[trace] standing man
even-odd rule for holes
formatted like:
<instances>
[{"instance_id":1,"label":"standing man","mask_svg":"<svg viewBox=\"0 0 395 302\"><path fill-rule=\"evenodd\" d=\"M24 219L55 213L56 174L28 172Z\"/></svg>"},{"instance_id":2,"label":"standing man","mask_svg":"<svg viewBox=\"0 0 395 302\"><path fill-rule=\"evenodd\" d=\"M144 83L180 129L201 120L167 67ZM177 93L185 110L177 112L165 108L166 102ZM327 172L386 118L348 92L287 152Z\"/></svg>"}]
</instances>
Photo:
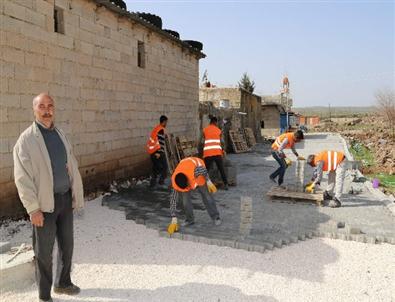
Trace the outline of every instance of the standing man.
<instances>
[{"instance_id":1,"label":"standing man","mask_svg":"<svg viewBox=\"0 0 395 302\"><path fill-rule=\"evenodd\" d=\"M313 178L313 182L306 186L306 192L313 192L315 186L321 182L323 176L323 172L328 172L328 185L324 193L324 200L330 200L329 205L330 207L335 208L342 206L340 200L342 194L345 175L346 167L346 158L344 153L336 151L323 151L315 155L309 155L307 161L310 166L315 167L315 170ZM332 197L333 191L336 194Z\"/></svg>"},{"instance_id":2,"label":"standing man","mask_svg":"<svg viewBox=\"0 0 395 302\"><path fill-rule=\"evenodd\" d=\"M295 131L297 132L291 133L285 133L276 138L276 139L272 145L272 156L278 163L280 167L269 176L272 181L276 184L276 177L278 177L278 185L281 186L283 182L285 173L288 166L289 159L287 159L285 154L283 150L286 149L291 149L294 154L298 159L302 160L305 159L297 154L295 147L295 143L296 143L304 139L304 133L300 130Z\"/></svg>"},{"instance_id":3,"label":"standing man","mask_svg":"<svg viewBox=\"0 0 395 302\"><path fill-rule=\"evenodd\" d=\"M209 171L214 161L221 175L224 185L224 189L228 191L228 183L225 171L224 172L223 157L224 152L221 145L221 136L222 132L217 125L218 121L216 117L210 117L210 125L206 127L203 131L204 144L203 153L203 157L208 171Z\"/></svg>"},{"instance_id":4,"label":"standing man","mask_svg":"<svg viewBox=\"0 0 395 302\"><path fill-rule=\"evenodd\" d=\"M165 149L165 129L167 125L168 118L166 116L162 115L159 120L160 122L152 131L149 139L147 143L147 151L150 155L153 166L153 171L151 176L150 187L154 187L156 183L156 179L158 175L160 175L159 182L160 185L163 185L165 180L167 176L167 169L168 169L166 160Z\"/></svg>"},{"instance_id":5,"label":"standing man","mask_svg":"<svg viewBox=\"0 0 395 302\"><path fill-rule=\"evenodd\" d=\"M182 199L186 215L186 219L182 225L183 226L189 226L194 224L194 219L193 206L191 200L191 194L193 190L198 190L209 215L215 225L221 225L221 220L216 205L215 201L209 193L215 193L217 190L215 186L209 178L204 162L200 158L194 157L189 157L180 161L171 177L173 190L172 189L170 204L170 210L172 218L171 223L168 228L168 233L171 234L178 230L178 223L176 215L176 206L178 198L178 194L181 194Z\"/></svg>"},{"instance_id":6,"label":"standing man","mask_svg":"<svg viewBox=\"0 0 395 302\"><path fill-rule=\"evenodd\" d=\"M51 290L53 280L52 271L52 255L55 237L58 243L58 262L54 288L54 293L73 295L80 293L80 288L73 284L70 277L73 251L73 208L83 208L83 186L76 159L73 154L71 145L62 131L54 125L54 117L55 105L53 99L45 92L33 98L33 109L35 120L32 125L21 134L13 150L14 166L14 176L20 199L30 217L33 228L33 245L36 261L36 279L38 284L40 301L52 301Z\"/></svg>"}]
</instances>

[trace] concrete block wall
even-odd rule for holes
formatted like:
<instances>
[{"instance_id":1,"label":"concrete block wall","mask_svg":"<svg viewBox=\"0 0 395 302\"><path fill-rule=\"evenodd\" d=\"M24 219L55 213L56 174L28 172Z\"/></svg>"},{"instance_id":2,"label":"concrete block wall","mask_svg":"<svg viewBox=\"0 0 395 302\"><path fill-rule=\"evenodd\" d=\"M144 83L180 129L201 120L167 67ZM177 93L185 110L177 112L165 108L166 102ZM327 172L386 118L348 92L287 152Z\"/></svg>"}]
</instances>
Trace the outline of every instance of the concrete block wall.
<instances>
[{"instance_id":1,"label":"concrete block wall","mask_svg":"<svg viewBox=\"0 0 395 302\"><path fill-rule=\"evenodd\" d=\"M112 179L146 174L150 168L149 158L145 151L145 144L150 131L156 125L161 114L169 116L168 132L197 138L198 133L199 79L199 59L197 55L142 25L97 5L91 0L6 0L0 2L0 172L0 207L2 216L14 216L22 212L13 180L12 149L20 133L33 122L32 98L40 92L47 91L55 100L56 112L55 117L57 126L64 130L72 143L86 188L108 182ZM54 4L64 10L65 34L54 33ZM145 69L137 66L137 41L145 42Z\"/></svg>"},{"instance_id":2,"label":"concrete block wall","mask_svg":"<svg viewBox=\"0 0 395 302\"><path fill-rule=\"evenodd\" d=\"M229 101L231 107L239 109L241 105L241 101L242 93L240 89L231 87L225 88L206 88L201 87L199 91L199 102L213 102L214 106L218 107L221 100L225 99Z\"/></svg>"},{"instance_id":3,"label":"concrete block wall","mask_svg":"<svg viewBox=\"0 0 395 302\"><path fill-rule=\"evenodd\" d=\"M261 118L264 122L264 128L261 129L262 136L276 136L280 134L280 112L277 105L262 105Z\"/></svg>"}]
</instances>

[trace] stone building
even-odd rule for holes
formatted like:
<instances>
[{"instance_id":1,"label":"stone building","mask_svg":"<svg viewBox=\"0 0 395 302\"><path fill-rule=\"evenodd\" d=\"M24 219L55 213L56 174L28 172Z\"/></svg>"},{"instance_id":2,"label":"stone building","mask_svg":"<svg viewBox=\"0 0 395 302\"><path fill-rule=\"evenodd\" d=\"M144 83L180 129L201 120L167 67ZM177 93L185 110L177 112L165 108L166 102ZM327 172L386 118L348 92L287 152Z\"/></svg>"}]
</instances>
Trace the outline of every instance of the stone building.
<instances>
[{"instance_id":1,"label":"stone building","mask_svg":"<svg viewBox=\"0 0 395 302\"><path fill-rule=\"evenodd\" d=\"M168 131L176 134L197 138L199 125L198 115L199 97L199 60L204 57L199 44L180 40L175 32L162 30L160 18L147 14L149 21L106 0L7 0L0 2L0 65L0 206L1 216L16 216L22 214L13 180L13 168L12 151L18 135L33 122L32 98L45 90L56 99L56 124L65 131L71 141L78 160L86 188L106 183L113 179L146 174L150 166L149 158L145 151L145 146L149 133L163 113L169 117Z\"/></svg>"},{"instance_id":2,"label":"stone building","mask_svg":"<svg viewBox=\"0 0 395 302\"><path fill-rule=\"evenodd\" d=\"M262 102L270 104L275 103L279 104L285 108L285 110L290 111L293 105L293 98L288 96L288 98L286 93L278 93L280 94L272 95L266 95L262 96Z\"/></svg>"},{"instance_id":3,"label":"stone building","mask_svg":"<svg viewBox=\"0 0 395 302\"><path fill-rule=\"evenodd\" d=\"M230 108L239 110L237 112L240 116L241 124L241 128L250 127L254 132L256 139L259 140L261 136L260 124L261 118L261 97L240 88L219 88L215 87L213 88L201 87L199 91L199 101L203 103L206 102L212 102L215 107L219 107L224 100L228 103Z\"/></svg>"},{"instance_id":4,"label":"stone building","mask_svg":"<svg viewBox=\"0 0 395 302\"><path fill-rule=\"evenodd\" d=\"M281 104L275 103L263 103L261 109L262 107L261 120L261 132L262 136L267 137L271 137L276 136L280 134L280 115L285 112L285 108Z\"/></svg>"}]
</instances>

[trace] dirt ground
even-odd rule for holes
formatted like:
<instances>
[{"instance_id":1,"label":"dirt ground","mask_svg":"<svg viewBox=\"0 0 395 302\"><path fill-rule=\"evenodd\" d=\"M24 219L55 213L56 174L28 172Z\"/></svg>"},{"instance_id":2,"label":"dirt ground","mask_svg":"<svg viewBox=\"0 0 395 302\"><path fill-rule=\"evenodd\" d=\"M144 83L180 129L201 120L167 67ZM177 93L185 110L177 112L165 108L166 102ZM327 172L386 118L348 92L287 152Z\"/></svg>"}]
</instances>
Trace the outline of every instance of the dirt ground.
<instances>
[{"instance_id":1,"label":"dirt ground","mask_svg":"<svg viewBox=\"0 0 395 302\"><path fill-rule=\"evenodd\" d=\"M334 119L330 123L328 119L311 130L318 132L339 132L343 137L347 138L351 145L355 144L357 148L359 143L373 154L373 164L365 164L362 168L362 173L366 174L385 173L392 175L395 175L395 141L392 137L391 129L388 127L388 123L380 116L376 114L372 114L359 117L343 119Z\"/></svg>"}]
</instances>

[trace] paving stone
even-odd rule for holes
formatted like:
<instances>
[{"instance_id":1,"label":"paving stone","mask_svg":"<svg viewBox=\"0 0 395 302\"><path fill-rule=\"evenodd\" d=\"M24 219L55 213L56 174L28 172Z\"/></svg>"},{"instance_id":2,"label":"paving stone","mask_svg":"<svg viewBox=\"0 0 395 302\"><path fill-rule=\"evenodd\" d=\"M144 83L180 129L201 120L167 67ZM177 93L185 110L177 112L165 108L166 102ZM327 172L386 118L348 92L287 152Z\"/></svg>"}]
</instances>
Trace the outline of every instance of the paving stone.
<instances>
[{"instance_id":1,"label":"paving stone","mask_svg":"<svg viewBox=\"0 0 395 302\"><path fill-rule=\"evenodd\" d=\"M374 243L379 242L387 242L395 245L395 225L389 211L366 190L358 195L344 195L341 208L334 209L312 205L294 204L270 202L265 194L273 184L261 180L267 178L272 169L262 169L262 163L270 165L276 164L270 155L270 144L257 144L255 152L227 155L240 173L239 185L231 188L227 191L220 190L215 197L219 202L218 207L223 223L218 227L214 226L208 216L199 194L195 191L192 195L195 218L195 226L188 228L183 228L179 234L172 236L181 239L185 236L192 241L233 247L238 244L248 250L271 249L311 238L315 236ZM116 210L124 210L126 218L140 223L144 221L147 227L160 230L159 234L163 237L169 238L166 228L171 219L169 211L169 201L170 193L159 189L149 190L147 185L139 185L102 198L102 204ZM341 149L343 142L336 136L327 136L315 137L315 134L308 134L312 138L306 139L303 150L297 150L302 154L319 151L319 146L323 144L330 145L334 148ZM292 184L295 173L294 167L290 167L290 171L286 173L285 183ZM185 220L185 214L180 202L177 209L179 221ZM306 180L311 176L312 170L306 166L305 173ZM323 187L326 181L326 176L324 176ZM359 229L359 233L353 229Z\"/></svg>"},{"instance_id":2,"label":"paving stone","mask_svg":"<svg viewBox=\"0 0 395 302\"><path fill-rule=\"evenodd\" d=\"M305 239L306 241L306 235L304 234L299 234L298 236L298 240L304 241Z\"/></svg>"},{"instance_id":3,"label":"paving stone","mask_svg":"<svg viewBox=\"0 0 395 302\"><path fill-rule=\"evenodd\" d=\"M361 230L359 228L351 226L347 224L346 223L345 230L347 234L360 234L361 232Z\"/></svg>"},{"instance_id":4,"label":"paving stone","mask_svg":"<svg viewBox=\"0 0 395 302\"><path fill-rule=\"evenodd\" d=\"M375 244L376 244L376 238L374 237L368 236L364 237L366 238L366 243Z\"/></svg>"}]
</instances>

